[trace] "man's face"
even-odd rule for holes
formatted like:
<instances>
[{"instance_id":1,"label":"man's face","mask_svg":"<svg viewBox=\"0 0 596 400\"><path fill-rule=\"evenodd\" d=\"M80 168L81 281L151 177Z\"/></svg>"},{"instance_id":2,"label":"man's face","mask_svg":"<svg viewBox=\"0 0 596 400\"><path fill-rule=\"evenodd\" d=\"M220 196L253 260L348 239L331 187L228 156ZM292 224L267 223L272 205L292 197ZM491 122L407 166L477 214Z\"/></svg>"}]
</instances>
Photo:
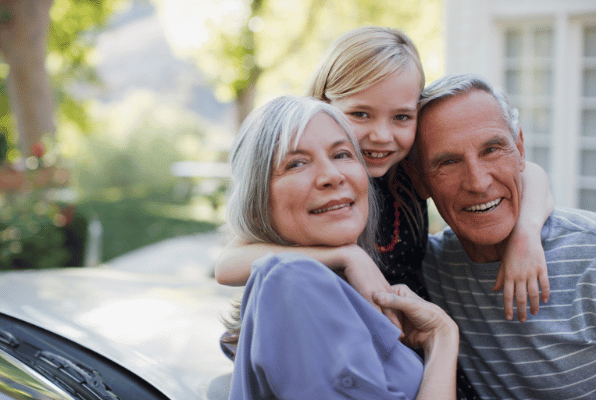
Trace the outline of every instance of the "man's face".
<instances>
[{"instance_id":1,"label":"man's face","mask_svg":"<svg viewBox=\"0 0 596 400\"><path fill-rule=\"evenodd\" d=\"M425 108L419 118L417 145L419 161L424 182L441 215L457 235L469 256L476 262L497 261L500 255L499 251L500 245L511 232L519 217L522 192L521 173L525 167L522 131L516 143L503 117L502 111L497 100L485 91L475 90L466 94L441 100Z\"/></svg>"}]
</instances>

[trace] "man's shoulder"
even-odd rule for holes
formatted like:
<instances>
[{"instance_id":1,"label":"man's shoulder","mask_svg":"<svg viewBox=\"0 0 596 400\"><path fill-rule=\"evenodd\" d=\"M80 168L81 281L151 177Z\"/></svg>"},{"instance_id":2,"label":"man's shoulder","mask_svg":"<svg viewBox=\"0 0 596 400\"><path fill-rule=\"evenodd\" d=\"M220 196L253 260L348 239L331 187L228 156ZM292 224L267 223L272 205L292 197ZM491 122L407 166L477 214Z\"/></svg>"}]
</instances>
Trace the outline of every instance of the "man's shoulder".
<instances>
[{"instance_id":1,"label":"man's shoulder","mask_svg":"<svg viewBox=\"0 0 596 400\"><path fill-rule=\"evenodd\" d=\"M442 230L434 234L429 235L428 240L428 249L431 251L436 252L440 251L444 249L454 249L459 247L459 241L457 237L451 228L448 226Z\"/></svg>"},{"instance_id":2,"label":"man's shoulder","mask_svg":"<svg viewBox=\"0 0 596 400\"><path fill-rule=\"evenodd\" d=\"M546 233L548 237L559 236L565 231L583 233L590 235L596 235L596 213L590 211L572 208L559 207L555 207L554 211L548 219L544 227L543 236Z\"/></svg>"}]
</instances>

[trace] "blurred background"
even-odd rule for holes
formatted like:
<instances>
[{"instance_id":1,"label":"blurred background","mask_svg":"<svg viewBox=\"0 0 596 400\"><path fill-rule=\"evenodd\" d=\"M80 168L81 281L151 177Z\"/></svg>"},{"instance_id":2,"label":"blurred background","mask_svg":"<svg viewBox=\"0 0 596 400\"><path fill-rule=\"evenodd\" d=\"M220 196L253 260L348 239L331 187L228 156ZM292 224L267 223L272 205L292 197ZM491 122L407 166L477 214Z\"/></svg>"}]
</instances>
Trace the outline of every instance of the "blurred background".
<instances>
[{"instance_id":1,"label":"blurred background","mask_svg":"<svg viewBox=\"0 0 596 400\"><path fill-rule=\"evenodd\" d=\"M520 113L529 156L548 171L557 204L596 210L596 1L592 0L398 0L0 0L0 158L4 160L0 172L0 269L94 265L167 238L212 231L223 223L227 182L227 154L239 124L252 109L278 94L302 94L306 80L330 43L347 30L364 25L392 26L404 30L418 45L428 83L446 73L476 72L507 89ZM433 213L431 224L438 230L442 221Z\"/></svg>"}]
</instances>

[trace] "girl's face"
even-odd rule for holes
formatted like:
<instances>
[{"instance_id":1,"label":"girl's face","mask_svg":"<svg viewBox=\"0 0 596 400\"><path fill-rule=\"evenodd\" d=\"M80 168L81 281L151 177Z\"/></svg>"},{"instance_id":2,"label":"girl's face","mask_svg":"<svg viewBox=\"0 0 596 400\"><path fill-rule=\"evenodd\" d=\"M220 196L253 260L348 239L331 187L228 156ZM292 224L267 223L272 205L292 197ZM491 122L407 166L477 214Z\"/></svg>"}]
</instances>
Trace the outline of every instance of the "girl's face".
<instances>
[{"instance_id":1,"label":"girl's face","mask_svg":"<svg viewBox=\"0 0 596 400\"><path fill-rule=\"evenodd\" d=\"M386 174L391 167L403 159L409 153L415 137L417 114L417 105L420 94L420 74L413 62L409 62L403 69L390 75L373 85L359 92L330 102L348 116L366 162L369 174L374 177L380 177Z\"/></svg>"},{"instance_id":2,"label":"girl's face","mask_svg":"<svg viewBox=\"0 0 596 400\"><path fill-rule=\"evenodd\" d=\"M280 236L298 245L311 246L315 245L338 246L355 243L365 227L368 216L368 177L365 169L357 158L355 151L345 132L334 119L322 112L315 115L307 125L294 151L290 151L278 167L274 169L270 185L270 212L273 227Z\"/></svg>"}]
</instances>

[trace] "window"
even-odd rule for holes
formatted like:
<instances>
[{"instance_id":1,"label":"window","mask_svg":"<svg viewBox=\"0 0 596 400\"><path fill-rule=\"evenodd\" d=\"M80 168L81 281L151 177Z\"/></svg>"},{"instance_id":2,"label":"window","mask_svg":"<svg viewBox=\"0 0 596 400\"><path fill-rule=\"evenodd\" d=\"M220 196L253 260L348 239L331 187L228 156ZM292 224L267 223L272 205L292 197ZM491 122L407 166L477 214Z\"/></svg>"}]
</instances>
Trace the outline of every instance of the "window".
<instances>
[{"instance_id":1,"label":"window","mask_svg":"<svg viewBox=\"0 0 596 400\"><path fill-rule=\"evenodd\" d=\"M527 159L541 165L548 173L551 165L549 161L551 156L553 116L553 94L554 36L553 27L546 25L524 25L506 28L504 42L504 85L513 106L519 110L520 123L523 128Z\"/></svg>"},{"instance_id":2,"label":"window","mask_svg":"<svg viewBox=\"0 0 596 400\"><path fill-rule=\"evenodd\" d=\"M581 85L580 112L579 169L578 207L591 210L596 211L596 25L587 25L583 26L582 35L582 51L580 63L581 73Z\"/></svg>"}]
</instances>

